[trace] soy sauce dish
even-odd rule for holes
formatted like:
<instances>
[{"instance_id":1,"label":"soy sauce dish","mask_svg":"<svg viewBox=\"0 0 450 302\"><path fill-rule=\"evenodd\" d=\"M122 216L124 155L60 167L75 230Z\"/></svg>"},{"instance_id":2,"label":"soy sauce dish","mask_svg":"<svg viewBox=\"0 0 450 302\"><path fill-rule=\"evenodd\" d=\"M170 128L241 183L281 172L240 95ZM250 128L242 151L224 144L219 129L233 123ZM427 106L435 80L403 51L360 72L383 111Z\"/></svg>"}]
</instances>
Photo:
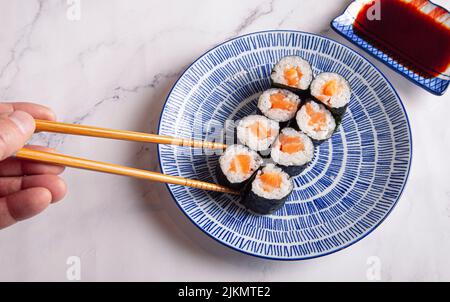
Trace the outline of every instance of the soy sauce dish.
<instances>
[{"instance_id":1,"label":"soy sauce dish","mask_svg":"<svg viewBox=\"0 0 450 302\"><path fill-rule=\"evenodd\" d=\"M446 9L426 0L356 0L350 4L343 14L339 16L330 23L333 29L351 42L360 47L405 77L433 94L440 95L444 94L449 85L450 79L450 14Z\"/></svg>"},{"instance_id":2,"label":"soy sauce dish","mask_svg":"<svg viewBox=\"0 0 450 302\"><path fill-rule=\"evenodd\" d=\"M208 152L165 145L157 146L162 173L218 183L241 191L241 196L224 194L168 184L168 189L179 207L193 223L208 235L226 246L250 255L279 260L298 260L323 256L345 248L365 237L385 219L398 201L408 178L412 153L411 131L405 110L394 88L375 66L351 49L333 40L310 33L280 30L252 33L223 43L199 57L182 75L169 93L160 118L159 135L211 140L217 140L217 130L226 136L229 124L234 125L231 136L237 139L223 152Z\"/></svg>"}]
</instances>

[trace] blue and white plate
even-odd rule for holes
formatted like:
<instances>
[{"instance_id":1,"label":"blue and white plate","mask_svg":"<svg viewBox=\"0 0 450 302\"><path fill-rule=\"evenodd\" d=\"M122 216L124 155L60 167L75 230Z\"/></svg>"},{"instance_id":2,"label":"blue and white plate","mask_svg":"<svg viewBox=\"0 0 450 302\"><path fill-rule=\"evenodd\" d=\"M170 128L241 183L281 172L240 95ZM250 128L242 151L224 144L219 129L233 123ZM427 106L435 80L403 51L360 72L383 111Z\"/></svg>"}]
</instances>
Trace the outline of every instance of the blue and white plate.
<instances>
[{"instance_id":1,"label":"blue and white plate","mask_svg":"<svg viewBox=\"0 0 450 302\"><path fill-rule=\"evenodd\" d=\"M257 98L262 91L270 87L269 75L274 64L282 57L288 55L299 55L310 62L315 74L324 71L338 72L348 79L352 88L352 95L348 110L338 131L326 142L316 149L313 161L302 174L294 178L295 188L284 207L271 215L261 216L251 214L238 204L238 197L174 185L167 186L179 207L201 230L224 245L251 255L280 260L298 260L326 255L347 247L361 239L375 229L387 216L398 201L407 180L411 162L412 148L411 132L405 110L395 90L381 72L366 59L349 48L335 41L313 34L295 31L265 31L242 36L226 42L205 53L188 68L174 86L167 99L160 118L159 134L171 136L198 139L209 139L221 131L225 121L239 119L255 111ZM216 182L215 170L219 155L197 149L164 145L159 145L160 164L163 173L212 182Z\"/></svg>"}]
</instances>

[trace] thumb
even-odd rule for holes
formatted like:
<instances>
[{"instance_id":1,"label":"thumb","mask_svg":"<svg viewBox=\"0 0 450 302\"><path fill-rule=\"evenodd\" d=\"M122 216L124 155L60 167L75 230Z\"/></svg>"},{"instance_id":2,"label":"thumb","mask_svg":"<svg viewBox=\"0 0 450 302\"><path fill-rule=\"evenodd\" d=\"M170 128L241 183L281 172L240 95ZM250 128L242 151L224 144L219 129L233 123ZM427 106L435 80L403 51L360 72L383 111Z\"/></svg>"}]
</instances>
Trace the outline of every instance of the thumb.
<instances>
[{"instance_id":1,"label":"thumb","mask_svg":"<svg viewBox=\"0 0 450 302\"><path fill-rule=\"evenodd\" d=\"M27 141L33 133L35 129L35 122L32 116L24 111L15 111L7 115L0 116L0 161L3 160L12 155L22 147L24 146Z\"/></svg>"}]
</instances>

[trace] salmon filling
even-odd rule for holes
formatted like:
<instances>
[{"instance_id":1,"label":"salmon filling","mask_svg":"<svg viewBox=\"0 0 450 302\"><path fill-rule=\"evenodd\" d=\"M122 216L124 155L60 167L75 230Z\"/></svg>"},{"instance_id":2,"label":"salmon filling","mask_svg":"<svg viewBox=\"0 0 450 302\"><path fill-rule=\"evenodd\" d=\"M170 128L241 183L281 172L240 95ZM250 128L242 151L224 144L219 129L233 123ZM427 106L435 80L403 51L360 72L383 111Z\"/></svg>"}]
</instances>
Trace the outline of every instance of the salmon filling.
<instances>
[{"instance_id":1,"label":"salmon filling","mask_svg":"<svg viewBox=\"0 0 450 302\"><path fill-rule=\"evenodd\" d=\"M292 102L282 93L277 93L270 95L271 108L274 109L280 109L288 111L293 111L296 109L297 105L293 102Z\"/></svg>"},{"instance_id":2,"label":"salmon filling","mask_svg":"<svg viewBox=\"0 0 450 302\"><path fill-rule=\"evenodd\" d=\"M260 122L256 122L249 126L249 127L253 134L259 139L265 139L272 136L272 129L268 128Z\"/></svg>"},{"instance_id":3,"label":"salmon filling","mask_svg":"<svg viewBox=\"0 0 450 302\"><path fill-rule=\"evenodd\" d=\"M322 89L322 93L327 96L331 96L330 97L334 95L339 91L339 87L336 81L335 80L331 80L326 83Z\"/></svg>"},{"instance_id":4,"label":"salmon filling","mask_svg":"<svg viewBox=\"0 0 450 302\"><path fill-rule=\"evenodd\" d=\"M289 136L282 133L279 137L280 144L281 146L280 148L282 152L290 154L291 154L306 150L303 142L300 137L293 136Z\"/></svg>"},{"instance_id":5,"label":"salmon filling","mask_svg":"<svg viewBox=\"0 0 450 302\"><path fill-rule=\"evenodd\" d=\"M319 131L323 130L326 125L327 118L324 112L316 111L315 112L313 106L309 103L308 103L304 106L306 106L306 112L310 118L308 124L311 126L313 126L315 131Z\"/></svg>"},{"instance_id":6,"label":"salmon filling","mask_svg":"<svg viewBox=\"0 0 450 302\"><path fill-rule=\"evenodd\" d=\"M332 96L336 95L340 90L338 83L334 80L330 80L324 84L321 91L321 95L317 96L318 99L323 102L329 104L329 102Z\"/></svg>"},{"instance_id":7,"label":"salmon filling","mask_svg":"<svg viewBox=\"0 0 450 302\"><path fill-rule=\"evenodd\" d=\"M301 79L301 78L303 75L298 67L297 68L293 67L289 68L286 68L284 71L284 77L288 85L296 87Z\"/></svg>"},{"instance_id":8,"label":"salmon filling","mask_svg":"<svg viewBox=\"0 0 450 302\"><path fill-rule=\"evenodd\" d=\"M251 158L249 155L243 154L237 154L230 163L230 167L228 171L236 173L239 169L239 172L246 175L246 174L250 173L251 169Z\"/></svg>"},{"instance_id":9,"label":"salmon filling","mask_svg":"<svg viewBox=\"0 0 450 302\"><path fill-rule=\"evenodd\" d=\"M266 172L262 174L259 177L261 181L263 190L267 192L271 192L276 189L280 189L282 182L282 178L280 174L279 173L271 172Z\"/></svg>"}]
</instances>

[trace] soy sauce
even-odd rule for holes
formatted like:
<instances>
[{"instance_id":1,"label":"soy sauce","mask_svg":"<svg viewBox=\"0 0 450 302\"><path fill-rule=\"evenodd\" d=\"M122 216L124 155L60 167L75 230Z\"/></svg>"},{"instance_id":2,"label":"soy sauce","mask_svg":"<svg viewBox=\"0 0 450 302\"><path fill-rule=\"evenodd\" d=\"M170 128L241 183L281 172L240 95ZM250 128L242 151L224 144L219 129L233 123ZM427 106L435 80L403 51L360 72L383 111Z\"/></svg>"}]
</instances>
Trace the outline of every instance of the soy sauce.
<instances>
[{"instance_id":1,"label":"soy sauce","mask_svg":"<svg viewBox=\"0 0 450 302\"><path fill-rule=\"evenodd\" d=\"M446 14L446 11L441 8L434 9L431 13L425 14L418 7L413 4L404 2L400 0L380 0L379 7L380 16L379 20L369 20L368 15L372 15L374 2L366 4L359 12L353 27L355 33L362 38L385 53L392 57L398 62L412 70L416 73L426 78L436 77L440 74L445 72L450 63L450 29L435 20L436 17ZM423 0L416 0L411 3L423 3L428 2Z\"/></svg>"}]
</instances>

